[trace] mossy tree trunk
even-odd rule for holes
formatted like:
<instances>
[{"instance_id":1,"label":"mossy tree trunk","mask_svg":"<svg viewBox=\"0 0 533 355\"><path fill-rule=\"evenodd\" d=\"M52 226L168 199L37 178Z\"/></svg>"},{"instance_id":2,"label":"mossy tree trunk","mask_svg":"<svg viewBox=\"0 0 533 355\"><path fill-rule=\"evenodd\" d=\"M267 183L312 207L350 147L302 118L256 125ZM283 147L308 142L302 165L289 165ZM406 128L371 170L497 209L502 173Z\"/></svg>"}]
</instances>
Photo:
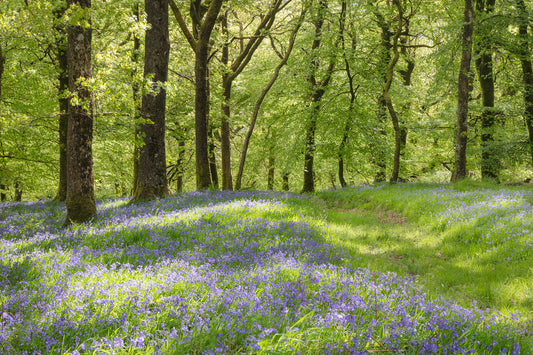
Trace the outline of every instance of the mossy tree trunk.
<instances>
[{"instance_id":1,"label":"mossy tree trunk","mask_svg":"<svg viewBox=\"0 0 533 355\"><path fill-rule=\"evenodd\" d=\"M144 78L151 81L151 90L143 94L141 112L143 122L140 127L140 133L143 138L143 143L139 151L139 163L137 183L133 196L133 200L148 199L165 196L170 193L166 171L165 126L166 98L166 91L163 84L167 81L170 43L169 43L168 20L168 0L145 0L145 9L150 29L146 30L145 45Z\"/></svg>"},{"instance_id":2,"label":"mossy tree trunk","mask_svg":"<svg viewBox=\"0 0 533 355\"><path fill-rule=\"evenodd\" d=\"M453 182L466 178L467 174L467 167L466 169L467 158L466 154L468 133L468 113L469 91L469 84L472 73L471 72L472 47L473 39L474 7L473 0L465 0L462 39L462 51L461 62L458 81L458 95L457 118L456 131L455 154L455 165L451 180Z\"/></svg>"},{"instance_id":3,"label":"mossy tree trunk","mask_svg":"<svg viewBox=\"0 0 533 355\"><path fill-rule=\"evenodd\" d=\"M517 6L519 10L520 17L519 32L520 43L519 50L519 54L522 70L522 74L524 89L524 93L523 95L525 107L524 116L528 132L531 160L533 166L533 70L531 58L531 45L529 37L528 28L530 15L523 0L516 0Z\"/></svg>"},{"instance_id":4,"label":"mossy tree trunk","mask_svg":"<svg viewBox=\"0 0 533 355\"><path fill-rule=\"evenodd\" d=\"M72 96L69 102L68 112L67 155L67 192L66 201L67 215L64 225L86 221L96 215L96 209L94 193L93 163L92 152L93 126L93 99L90 90L87 86L86 80L92 77L91 47L92 41L92 34L90 14L91 0L68 0L67 4L74 12L80 14L80 23L68 25L68 66L69 90Z\"/></svg>"},{"instance_id":5,"label":"mossy tree trunk","mask_svg":"<svg viewBox=\"0 0 533 355\"><path fill-rule=\"evenodd\" d=\"M58 8L54 10L55 20L57 21L54 27L56 39L55 41L58 76L59 117L58 134L59 132L59 181L58 190L54 199L57 201L65 201L67 193L67 141L68 119L68 104L69 100L67 94L69 82L68 75L67 37L67 32L65 28L61 23L63 17L66 9L66 3L60 3Z\"/></svg>"},{"instance_id":6,"label":"mossy tree trunk","mask_svg":"<svg viewBox=\"0 0 533 355\"><path fill-rule=\"evenodd\" d=\"M497 152L494 147L494 134L496 113L494 109L495 103L495 90L493 70L493 57L492 41L489 28L487 28L486 22L478 21L479 29L475 32L479 32L479 36L475 50L475 61L481 90L483 109L481 117L481 146L482 150L481 171L483 179L489 179L498 180L499 160L497 156ZM476 10L479 15L489 15L494 11L495 0L476 0ZM482 16L482 20L486 17Z\"/></svg>"}]
</instances>

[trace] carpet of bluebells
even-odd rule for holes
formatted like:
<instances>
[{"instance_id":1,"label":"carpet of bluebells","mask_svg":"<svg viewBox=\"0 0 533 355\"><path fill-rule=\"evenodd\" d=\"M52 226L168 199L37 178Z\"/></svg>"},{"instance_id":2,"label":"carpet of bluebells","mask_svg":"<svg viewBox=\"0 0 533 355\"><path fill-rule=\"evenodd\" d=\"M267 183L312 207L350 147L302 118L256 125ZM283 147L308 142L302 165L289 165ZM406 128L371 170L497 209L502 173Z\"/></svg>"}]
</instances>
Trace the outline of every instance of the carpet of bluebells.
<instances>
[{"instance_id":1,"label":"carpet of bluebells","mask_svg":"<svg viewBox=\"0 0 533 355\"><path fill-rule=\"evenodd\" d=\"M327 224L306 214L304 209L314 204L312 197L267 192L199 192L134 204L125 199L107 200L98 202L98 217L92 222L63 229L61 225L65 216L64 206L53 202L14 203L0 204L0 354L223 354L244 353L267 354L338 354L397 353L420 354L491 353L514 354L531 352L525 346L528 334L503 324L497 319L474 307L467 309L442 300L429 300L413 280L367 270L342 267L343 251L328 243Z\"/></svg>"}]
</instances>

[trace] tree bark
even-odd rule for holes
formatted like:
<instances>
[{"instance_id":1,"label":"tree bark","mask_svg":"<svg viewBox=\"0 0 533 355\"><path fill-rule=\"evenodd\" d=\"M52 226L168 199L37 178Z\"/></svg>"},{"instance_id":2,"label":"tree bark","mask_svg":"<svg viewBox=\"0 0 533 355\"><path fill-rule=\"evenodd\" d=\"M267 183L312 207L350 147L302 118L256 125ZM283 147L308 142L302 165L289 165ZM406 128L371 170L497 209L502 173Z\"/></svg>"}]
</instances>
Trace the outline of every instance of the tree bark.
<instances>
[{"instance_id":1,"label":"tree bark","mask_svg":"<svg viewBox=\"0 0 533 355\"><path fill-rule=\"evenodd\" d=\"M490 35L486 34L487 28L480 30L481 34L475 49L476 58L475 62L478 74L478 79L480 84L482 97L483 111L481 117L481 146L482 150L481 171L483 179L491 179L498 180L499 160L493 145L494 140L495 118L495 114L494 107L495 103L493 66L492 53L493 55L492 42ZM479 14L483 13L490 15L494 9L495 0L476 0L476 9Z\"/></svg>"},{"instance_id":2,"label":"tree bark","mask_svg":"<svg viewBox=\"0 0 533 355\"><path fill-rule=\"evenodd\" d=\"M67 5L77 11L83 11L82 20L90 25L85 27L77 24L68 25L68 64L69 90L72 96L69 102L68 112L67 155L67 194L66 201L67 215L64 225L86 221L96 215L96 209L94 193L93 163L92 154L93 122L93 100L92 95L83 81L92 77L91 47L92 39L92 34L90 14L91 0L68 0Z\"/></svg>"},{"instance_id":3,"label":"tree bark","mask_svg":"<svg viewBox=\"0 0 533 355\"><path fill-rule=\"evenodd\" d=\"M284 191L288 191L290 190L289 183L289 173L287 172L285 172L282 177L282 190Z\"/></svg>"},{"instance_id":4,"label":"tree bark","mask_svg":"<svg viewBox=\"0 0 533 355\"><path fill-rule=\"evenodd\" d=\"M466 154L468 133L468 113L469 91L469 83L471 76L471 66L473 37L474 7L473 0L465 0L463 28L462 35L462 53L460 69L458 81L458 97L457 120L456 134L455 153L455 165L451 180L453 182L466 178L467 174L466 164L467 160Z\"/></svg>"},{"instance_id":5,"label":"tree bark","mask_svg":"<svg viewBox=\"0 0 533 355\"><path fill-rule=\"evenodd\" d=\"M139 36L135 33L133 33L133 49L131 54L132 66L132 71L131 75L132 83L132 94L134 114L134 132L133 167L133 176L132 191L135 191L138 181L139 159L139 147L140 133L141 109L142 97L140 91L140 86L137 78L139 71L138 65L140 61L141 42ZM140 22L140 4L136 4L133 10L133 15L135 16L136 22Z\"/></svg>"},{"instance_id":6,"label":"tree bark","mask_svg":"<svg viewBox=\"0 0 533 355\"><path fill-rule=\"evenodd\" d=\"M170 193L166 171L165 128L166 94L164 84L167 80L169 55L168 10L168 0L145 0L145 9L150 29L146 31L145 44L144 79L151 81L151 91L143 94L142 101L141 115L144 121L140 127L140 132L144 142L139 151L139 160L138 179L134 194L133 200L149 199L157 197L164 197Z\"/></svg>"},{"instance_id":7,"label":"tree bark","mask_svg":"<svg viewBox=\"0 0 533 355\"><path fill-rule=\"evenodd\" d=\"M208 107L209 103L208 96L208 72L209 44L212 31L221 9L224 0L212 0L208 5L202 4L200 0L190 0L190 13L192 21L193 33L189 30L179 8L174 0L169 0L171 8L180 27L185 37L194 51L195 55L195 125L196 147L196 184L198 190L204 190L212 187L212 182L210 171L208 152Z\"/></svg>"},{"instance_id":8,"label":"tree bark","mask_svg":"<svg viewBox=\"0 0 533 355\"><path fill-rule=\"evenodd\" d=\"M530 151L532 166L533 164L533 70L531 58L531 45L528 32L529 17L530 15L525 5L524 0L516 0L516 1L520 16L519 33L520 42L519 51L519 55L522 68L523 83L524 87L524 92L523 96L525 105L524 116L528 132Z\"/></svg>"},{"instance_id":9,"label":"tree bark","mask_svg":"<svg viewBox=\"0 0 533 355\"><path fill-rule=\"evenodd\" d=\"M2 96L2 80L4 71L5 61L5 57L3 53L3 49L0 42L0 104L1 106Z\"/></svg>"},{"instance_id":10,"label":"tree bark","mask_svg":"<svg viewBox=\"0 0 533 355\"><path fill-rule=\"evenodd\" d=\"M385 20L382 14L377 11L374 12L381 30L379 62L377 70L385 85L387 81L387 72L388 66L391 60L390 50L392 46L391 43L392 34L390 30L390 25ZM374 177L374 182L377 183L386 181L386 174L387 164L386 153L384 143L381 139L377 139L373 144L375 153L372 159L377 169L376 173ZM382 91L377 100L377 124L376 133L377 135L385 138L387 134L384 128L385 123L387 119L387 102Z\"/></svg>"},{"instance_id":11,"label":"tree bark","mask_svg":"<svg viewBox=\"0 0 533 355\"><path fill-rule=\"evenodd\" d=\"M306 8L304 8L295 27L291 33L288 46L284 54L275 69L270 80L263 89L254 106L254 109L248 130L244 140L240 158L238 171L235 184L235 189L240 190L248 148L250 143L251 137L253 133L262 104L268 93L275 83L279 75L281 70L287 63L294 46L295 40L306 14Z\"/></svg>"},{"instance_id":12,"label":"tree bark","mask_svg":"<svg viewBox=\"0 0 533 355\"><path fill-rule=\"evenodd\" d=\"M67 190L67 141L68 119L68 108L69 100L67 95L67 91L69 87L67 47L67 32L63 25L60 24L66 9L66 3L62 5L54 11L54 15L57 22L54 27L56 39L56 55L58 75L59 119L58 125L59 143L59 183L57 192L54 200L63 202L66 200Z\"/></svg>"},{"instance_id":13,"label":"tree bark","mask_svg":"<svg viewBox=\"0 0 533 355\"><path fill-rule=\"evenodd\" d=\"M315 138L317 126L317 122L320 111L321 100L330 81L334 70L336 56L332 55L322 81L318 80L317 76L320 65L320 59L318 56L318 52L322 44L322 33L327 5L327 1L319 0L316 17L313 22L315 30L311 53L313 55L311 62L308 81L309 81L310 101L311 104L310 113L306 126L305 150L304 157L304 173L302 193L314 192L315 188L314 174L314 158L316 150L316 145Z\"/></svg>"},{"instance_id":14,"label":"tree bark","mask_svg":"<svg viewBox=\"0 0 533 355\"><path fill-rule=\"evenodd\" d=\"M399 181L400 160L401 148L402 144L401 131L398 115L394 107L390 94L390 90L393 80L394 70L399 58L398 42L403 30L404 12L400 0L393 0L393 2L396 6L398 11L398 26L392 40L392 48L393 54L387 68L386 76L386 80L383 91L383 99L385 100L393 125L395 136L395 143L393 164L393 168L390 180L393 183Z\"/></svg>"},{"instance_id":15,"label":"tree bark","mask_svg":"<svg viewBox=\"0 0 533 355\"><path fill-rule=\"evenodd\" d=\"M222 158L221 162L222 172L222 190L233 190L233 181L231 167L230 124L229 126L231 92L233 80L231 72L227 68L222 75L222 94L223 94L221 106L222 113L221 120L221 154ZM226 41L222 49L221 63L226 69L229 62L229 40L230 42L228 27L228 11L227 9L222 17L222 31Z\"/></svg>"}]
</instances>

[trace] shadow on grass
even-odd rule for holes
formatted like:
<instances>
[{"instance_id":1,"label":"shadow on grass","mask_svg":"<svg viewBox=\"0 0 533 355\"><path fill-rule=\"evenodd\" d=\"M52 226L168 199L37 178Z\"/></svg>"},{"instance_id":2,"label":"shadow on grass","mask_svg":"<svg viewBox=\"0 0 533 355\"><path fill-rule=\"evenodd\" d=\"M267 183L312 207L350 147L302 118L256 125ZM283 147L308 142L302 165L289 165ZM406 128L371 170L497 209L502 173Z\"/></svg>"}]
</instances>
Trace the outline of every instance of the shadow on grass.
<instances>
[{"instance_id":1,"label":"shadow on grass","mask_svg":"<svg viewBox=\"0 0 533 355\"><path fill-rule=\"evenodd\" d=\"M337 208L329 211L327 215L329 230L325 239L347 251L349 258L343 263L352 267L364 267L376 272L394 272L399 276L405 277L409 276L414 277L431 298L445 298L467 307L474 305L482 309L489 308L506 314L519 313L522 320L529 321L533 320L533 292L529 258L513 262L505 261L503 256L499 258L484 252L479 245L465 246L454 244L440 233L423 226L410 223L403 217L384 218L388 213L362 210L355 208L343 210ZM522 289L510 292L517 280L523 280Z\"/></svg>"}]
</instances>

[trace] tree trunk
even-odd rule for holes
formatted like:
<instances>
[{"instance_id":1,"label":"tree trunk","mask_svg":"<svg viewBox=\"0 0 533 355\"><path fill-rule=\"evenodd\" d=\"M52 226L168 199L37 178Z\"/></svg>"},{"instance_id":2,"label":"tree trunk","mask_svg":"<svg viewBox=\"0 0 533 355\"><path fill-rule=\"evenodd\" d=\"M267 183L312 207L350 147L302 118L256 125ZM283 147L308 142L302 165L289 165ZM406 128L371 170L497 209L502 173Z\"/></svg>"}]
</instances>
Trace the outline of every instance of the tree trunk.
<instances>
[{"instance_id":1,"label":"tree trunk","mask_svg":"<svg viewBox=\"0 0 533 355\"><path fill-rule=\"evenodd\" d=\"M356 97L356 93L359 87L355 88L354 83L354 79L355 75L352 74L350 64L347 56L345 34L345 18L341 16L340 23L340 34L343 53L343 57L345 65L345 70L347 75L350 98L350 102L348 112L348 118L346 119L345 126L343 133L343 137L339 146L338 155L338 176L341 187L346 187L347 185L344 176L344 155L346 154L345 150L348 143L348 140L351 129L355 104ZM345 13L347 5L346 0L343 0L341 5L342 7L342 12ZM353 40L352 50L355 50L355 41Z\"/></svg>"},{"instance_id":2,"label":"tree trunk","mask_svg":"<svg viewBox=\"0 0 533 355\"><path fill-rule=\"evenodd\" d=\"M131 75L132 83L132 92L134 115L134 138L133 161L133 190L134 192L138 182L139 158L139 154L140 128L139 124L141 120L141 107L142 99L140 91L140 87L137 76L139 75L138 65L140 61L140 55L141 43L140 39L136 33L132 31L133 39L133 49L131 54L132 66L132 71ZM136 4L132 11L135 18L136 22L140 22L140 4Z\"/></svg>"},{"instance_id":3,"label":"tree trunk","mask_svg":"<svg viewBox=\"0 0 533 355\"><path fill-rule=\"evenodd\" d=\"M398 182L399 178L400 162L400 158L402 142L401 134L402 134L397 113L392 102L390 94L390 90L392 83L394 74L394 70L399 58L398 42L403 30L403 25L404 15L402 6L400 0L393 0L393 2L396 6L398 10L398 27L393 37L392 46L393 55L388 65L386 75L386 80L383 92L383 97L386 103L390 117L391 117L393 128L394 128L395 138L393 166L390 182Z\"/></svg>"},{"instance_id":4,"label":"tree trunk","mask_svg":"<svg viewBox=\"0 0 533 355\"><path fill-rule=\"evenodd\" d=\"M5 61L5 56L4 56L2 47L0 42L0 105L1 107L2 93L2 80L4 71ZM0 112L1 114L1 110Z\"/></svg>"},{"instance_id":5,"label":"tree trunk","mask_svg":"<svg viewBox=\"0 0 533 355\"><path fill-rule=\"evenodd\" d=\"M322 81L319 81L317 77L320 65L320 59L317 55L322 44L322 30L325 18L327 6L327 2L322 0L318 2L318 7L316 17L314 21L315 32L311 52L313 56L311 60L308 80L310 85L309 90L311 93L310 97L311 109L306 128L305 150L304 157L304 173L302 193L314 192L315 188L314 158L316 150L315 133L316 135L317 122L320 111L321 100L330 81L333 73L335 62L335 56L332 55Z\"/></svg>"},{"instance_id":6,"label":"tree trunk","mask_svg":"<svg viewBox=\"0 0 533 355\"><path fill-rule=\"evenodd\" d=\"M182 193L183 191L183 180L184 174L185 152L185 142L184 138L181 138L178 143L179 150L178 154L178 158L176 162L177 168L176 188L176 192L178 193Z\"/></svg>"},{"instance_id":7,"label":"tree trunk","mask_svg":"<svg viewBox=\"0 0 533 355\"><path fill-rule=\"evenodd\" d=\"M22 196L23 192L22 188L22 184L20 181L16 181L14 185L14 201L19 202L23 201L22 200Z\"/></svg>"},{"instance_id":8,"label":"tree trunk","mask_svg":"<svg viewBox=\"0 0 533 355\"><path fill-rule=\"evenodd\" d=\"M455 165L451 180L453 182L466 178L467 174L466 165L466 155L468 132L468 112L469 90L469 83L471 76L471 67L473 35L474 9L473 0L465 0L464 13L464 20L462 38L462 53L460 69L458 81L458 97L457 120L456 134L455 155Z\"/></svg>"},{"instance_id":9,"label":"tree trunk","mask_svg":"<svg viewBox=\"0 0 533 355\"><path fill-rule=\"evenodd\" d=\"M285 191L289 191L289 173L287 172L285 172L282 177L282 190Z\"/></svg>"},{"instance_id":10,"label":"tree trunk","mask_svg":"<svg viewBox=\"0 0 533 355\"><path fill-rule=\"evenodd\" d=\"M221 64L224 66L225 70L222 76L222 98L221 109L222 113L221 118L221 148L222 184L222 190L233 190L233 184L231 168L230 125L229 126L231 92L233 80L233 75L228 67L229 59L229 41L230 41L228 29L228 14L229 10L227 10L222 17L222 31L225 38L225 42L222 49Z\"/></svg>"},{"instance_id":11,"label":"tree trunk","mask_svg":"<svg viewBox=\"0 0 533 355\"><path fill-rule=\"evenodd\" d=\"M58 190L54 200L63 202L66 200L67 190L67 141L68 119L68 106L69 100L67 96L68 84L69 86L68 69L67 42L67 32L64 26L60 24L66 9L66 4L62 3L60 7L54 10L54 15L57 23L54 27L56 39L56 55L58 74L59 120L58 130L59 138L59 181Z\"/></svg>"},{"instance_id":12,"label":"tree trunk","mask_svg":"<svg viewBox=\"0 0 533 355\"><path fill-rule=\"evenodd\" d=\"M495 104L493 67L492 52L492 41L489 35L485 34L488 29L479 30L481 34L475 50L476 61L475 62L478 73L478 78L481 89L483 108L481 119L481 142L482 150L481 171L483 179L493 179L498 180L499 160L493 144L494 140L495 118L494 104ZM484 12L485 14L490 15L494 9L495 0L476 0L476 9L480 14Z\"/></svg>"},{"instance_id":13,"label":"tree trunk","mask_svg":"<svg viewBox=\"0 0 533 355\"><path fill-rule=\"evenodd\" d=\"M92 39L92 32L90 15L82 15L81 21L88 22L89 26L73 24L68 26L68 56L69 90L76 97L76 101L70 100L68 109L69 115L68 119L67 164L68 168L67 177L67 196L66 200L67 214L64 225L86 221L96 215L96 209L94 193L93 163L92 154L93 122L93 97L83 81L92 77L91 47ZM76 5L83 9L90 9L92 0L67 0L68 7ZM82 14L91 14L87 10Z\"/></svg>"},{"instance_id":14,"label":"tree trunk","mask_svg":"<svg viewBox=\"0 0 533 355\"><path fill-rule=\"evenodd\" d=\"M6 193L8 189L6 185L4 184L0 184L0 200L1 202L5 202L7 198L7 194Z\"/></svg>"},{"instance_id":15,"label":"tree trunk","mask_svg":"<svg viewBox=\"0 0 533 355\"><path fill-rule=\"evenodd\" d=\"M292 30L287 49L283 56L280 58L281 60L276 67L269 82L263 89L254 106L254 110L252 115L251 122L244 140L240 158L238 171L235 184L235 189L240 191L242 178L248 149L252 134L255 127L261 106L268 93L273 86L279 76L281 70L287 63L294 46L297 34L303 22L307 10L304 8L294 29Z\"/></svg>"},{"instance_id":16,"label":"tree trunk","mask_svg":"<svg viewBox=\"0 0 533 355\"><path fill-rule=\"evenodd\" d=\"M217 136L215 136L215 130L213 121L210 117L211 99L211 88L210 71L208 66L207 83L207 112L208 138L208 149L209 165L211 180L211 188L218 190L219 186L219 182L217 165L216 154L216 142L219 140Z\"/></svg>"},{"instance_id":17,"label":"tree trunk","mask_svg":"<svg viewBox=\"0 0 533 355\"><path fill-rule=\"evenodd\" d=\"M268 159L268 163L267 182L267 189L269 190L273 190L274 188L275 167L275 158L271 151L271 153Z\"/></svg>"},{"instance_id":18,"label":"tree trunk","mask_svg":"<svg viewBox=\"0 0 533 355\"><path fill-rule=\"evenodd\" d=\"M386 138L387 134L384 128L385 123L387 119L387 104L383 92L378 96L377 107L377 123L376 134L378 139L373 143L375 153L372 158L377 170L374 178L374 182L377 183L386 181L386 172L387 164L385 143L383 139L379 138ZM391 59L390 50L392 46L391 43L392 34L390 30L390 26L379 12L376 11L375 14L377 18L379 27L381 28L380 50L378 66L378 72L383 80L384 86L387 81L387 70Z\"/></svg>"},{"instance_id":19,"label":"tree trunk","mask_svg":"<svg viewBox=\"0 0 533 355\"><path fill-rule=\"evenodd\" d=\"M170 193L166 171L165 128L166 94L164 84L167 80L169 55L168 10L168 0L145 0L145 9L150 29L146 31L145 46L144 78L151 81L151 91L144 94L142 98L141 116L149 123L143 122L139 129L144 142L139 151L139 162L138 179L133 198L134 200L147 199L165 196Z\"/></svg>"},{"instance_id":20,"label":"tree trunk","mask_svg":"<svg viewBox=\"0 0 533 355\"><path fill-rule=\"evenodd\" d=\"M533 70L531 58L531 46L528 33L529 13L524 3L524 0L516 0L520 15L519 35L520 39L519 55L522 68L524 91L524 95L523 93L525 107L524 116L526 124L528 130L530 150L531 160L533 166Z\"/></svg>"}]
</instances>

